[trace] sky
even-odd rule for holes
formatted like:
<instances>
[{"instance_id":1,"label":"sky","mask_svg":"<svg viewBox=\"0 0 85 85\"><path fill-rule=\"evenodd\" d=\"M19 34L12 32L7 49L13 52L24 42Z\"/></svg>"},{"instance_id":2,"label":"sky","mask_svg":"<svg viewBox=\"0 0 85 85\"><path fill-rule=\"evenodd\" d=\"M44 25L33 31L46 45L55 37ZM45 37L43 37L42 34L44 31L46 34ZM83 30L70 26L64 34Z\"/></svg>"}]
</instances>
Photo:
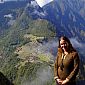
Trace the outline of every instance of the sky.
<instances>
[{"instance_id":1,"label":"sky","mask_svg":"<svg viewBox=\"0 0 85 85\"><path fill-rule=\"evenodd\" d=\"M35 0L38 4L41 8L42 7L47 4L51 2L52 1L54 0Z\"/></svg>"}]
</instances>

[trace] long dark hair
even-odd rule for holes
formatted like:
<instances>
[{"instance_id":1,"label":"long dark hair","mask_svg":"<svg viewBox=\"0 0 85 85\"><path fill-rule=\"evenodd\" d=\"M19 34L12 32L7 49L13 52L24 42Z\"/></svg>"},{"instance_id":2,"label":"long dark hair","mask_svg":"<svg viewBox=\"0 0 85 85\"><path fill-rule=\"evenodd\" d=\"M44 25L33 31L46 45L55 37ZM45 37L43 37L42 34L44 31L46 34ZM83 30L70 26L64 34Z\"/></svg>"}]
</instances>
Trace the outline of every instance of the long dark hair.
<instances>
[{"instance_id":1,"label":"long dark hair","mask_svg":"<svg viewBox=\"0 0 85 85\"><path fill-rule=\"evenodd\" d=\"M61 48L60 43L61 39L66 41L68 44L68 49L69 47L68 52L76 51L73 47L69 39L70 38L68 38L65 36L61 36L59 40L59 43L58 48L62 49Z\"/></svg>"}]
</instances>

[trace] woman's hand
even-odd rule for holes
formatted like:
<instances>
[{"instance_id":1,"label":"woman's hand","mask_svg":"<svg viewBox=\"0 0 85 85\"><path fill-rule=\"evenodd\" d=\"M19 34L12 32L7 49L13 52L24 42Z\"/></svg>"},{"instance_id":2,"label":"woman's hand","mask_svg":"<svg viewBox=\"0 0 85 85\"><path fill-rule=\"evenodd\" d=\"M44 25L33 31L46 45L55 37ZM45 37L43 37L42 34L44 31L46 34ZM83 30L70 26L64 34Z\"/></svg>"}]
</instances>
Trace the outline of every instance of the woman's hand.
<instances>
[{"instance_id":1,"label":"woman's hand","mask_svg":"<svg viewBox=\"0 0 85 85\"><path fill-rule=\"evenodd\" d=\"M62 84L63 81L60 79L56 79L58 83L58 84Z\"/></svg>"},{"instance_id":2,"label":"woman's hand","mask_svg":"<svg viewBox=\"0 0 85 85\"><path fill-rule=\"evenodd\" d=\"M66 79L62 81L62 85L67 84L65 83L69 82L69 79L66 78Z\"/></svg>"}]
</instances>

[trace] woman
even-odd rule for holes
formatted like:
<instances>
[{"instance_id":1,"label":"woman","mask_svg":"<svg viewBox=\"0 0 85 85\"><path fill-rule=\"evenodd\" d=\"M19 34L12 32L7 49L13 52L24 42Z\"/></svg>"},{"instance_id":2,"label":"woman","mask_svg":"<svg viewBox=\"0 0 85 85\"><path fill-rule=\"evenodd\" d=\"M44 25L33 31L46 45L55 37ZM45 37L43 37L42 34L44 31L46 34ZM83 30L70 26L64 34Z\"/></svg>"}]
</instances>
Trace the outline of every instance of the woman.
<instances>
[{"instance_id":1,"label":"woman","mask_svg":"<svg viewBox=\"0 0 85 85\"><path fill-rule=\"evenodd\" d=\"M76 75L78 74L79 68L79 57L77 51L73 48L71 43L69 39L67 38L68 37L62 36L59 41L59 43L57 55L54 66L54 78L56 81L58 85L73 85L77 84L75 83Z\"/></svg>"}]
</instances>

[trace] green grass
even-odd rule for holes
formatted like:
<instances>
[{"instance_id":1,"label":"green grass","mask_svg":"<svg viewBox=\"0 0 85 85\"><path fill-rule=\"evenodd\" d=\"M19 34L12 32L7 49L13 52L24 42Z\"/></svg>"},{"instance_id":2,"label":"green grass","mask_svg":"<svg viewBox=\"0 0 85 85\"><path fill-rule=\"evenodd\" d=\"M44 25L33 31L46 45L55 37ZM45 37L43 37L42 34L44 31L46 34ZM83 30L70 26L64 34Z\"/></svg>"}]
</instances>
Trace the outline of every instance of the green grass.
<instances>
[{"instance_id":1,"label":"green grass","mask_svg":"<svg viewBox=\"0 0 85 85\"><path fill-rule=\"evenodd\" d=\"M50 57L48 56L45 55L47 54L38 54L38 57L40 60L41 61L49 62L50 61Z\"/></svg>"}]
</instances>

